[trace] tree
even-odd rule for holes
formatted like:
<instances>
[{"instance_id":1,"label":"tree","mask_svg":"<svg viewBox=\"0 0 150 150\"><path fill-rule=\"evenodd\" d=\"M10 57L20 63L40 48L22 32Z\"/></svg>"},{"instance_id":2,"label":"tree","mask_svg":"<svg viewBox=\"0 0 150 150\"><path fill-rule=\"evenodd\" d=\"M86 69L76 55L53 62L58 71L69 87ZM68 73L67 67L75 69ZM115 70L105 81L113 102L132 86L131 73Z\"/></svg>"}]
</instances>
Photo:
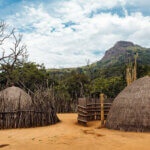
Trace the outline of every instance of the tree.
<instances>
[{"instance_id":1,"label":"tree","mask_svg":"<svg viewBox=\"0 0 150 150\"><path fill-rule=\"evenodd\" d=\"M101 77L99 78L95 78L97 79L93 80L91 84L92 84L92 89L91 94L96 94L94 95L98 94L99 95L101 93L103 93L109 97L112 98L116 97L119 92L125 87L124 81L122 77L112 77L105 79L107 78L103 78Z\"/></svg>"},{"instance_id":2,"label":"tree","mask_svg":"<svg viewBox=\"0 0 150 150\"><path fill-rule=\"evenodd\" d=\"M15 76L18 76L17 80L16 78L16 83L22 86L24 86L24 88L31 89L29 90L34 91L36 88L36 86L41 86L46 87L47 85L46 81L48 78L46 75L46 71L44 67L42 65L38 65L34 63L30 62L26 63L24 63L23 66L16 71L14 78L15 80Z\"/></svg>"},{"instance_id":3,"label":"tree","mask_svg":"<svg viewBox=\"0 0 150 150\"><path fill-rule=\"evenodd\" d=\"M0 21L0 46L3 45L4 41L9 38L11 37L9 36L11 36L14 29L11 29L13 30L9 33L6 32L7 28L7 26L5 22L4 21ZM4 59L8 58L10 55L5 55L5 51L6 50L2 49L0 58L0 62Z\"/></svg>"},{"instance_id":4,"label":"tree","mask_svg":"<svg viewBox=\"0 0 150 150\"><path fill-rule=\"evenodd\" d=\"M0 60L1 70L2 71L6 72L6 76L7 80L6 86L8 86L11 82L13 72L15 69L16 68L22 66L27 59L28 56L27 53L26 45L24 44L22 44L22 35L19 34L17 35L14 28L7 34L6 33L8 32L6 23L2 22L0 24L0 41L1 51L2 49L1 54ZM12 44L8 49L3 48L2 46L4 43L4 42L6 39L13 43ZM7 50L7 55L6 53Z\"/></svg>"}]
</instances>

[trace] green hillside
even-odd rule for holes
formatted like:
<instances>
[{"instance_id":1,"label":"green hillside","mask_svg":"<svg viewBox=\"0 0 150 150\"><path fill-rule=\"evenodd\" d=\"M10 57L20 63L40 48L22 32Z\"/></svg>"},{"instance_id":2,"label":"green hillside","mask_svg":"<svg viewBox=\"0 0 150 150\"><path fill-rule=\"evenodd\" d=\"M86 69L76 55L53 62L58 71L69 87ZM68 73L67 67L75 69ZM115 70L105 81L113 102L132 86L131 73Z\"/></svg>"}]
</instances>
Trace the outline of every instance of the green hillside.
<instances>
[{"instance_id":1,"label":"green hillside","mask_svg":"<svg viewBox=\"0 0 150 150\"><path fill-rule=\"evenodd\" d=\"M112 68L113 68L115 72L120 70L119 68L130 63L134 62L134 57L136 53L138 53L138 57L137 61L139 65L149 65L150 63L150 48L145 48L138 45L136 45L130 42L122 41L118 41L113 47L106 51L104 56L101 60L89 65L90 66L85 66L76 68L72 68L56 69L48 69L47 71L53 74L57 75L61 75L69 73L75 71L79 72L83 72L85 73L89 71L89 69L91 73L97 73L97 71L104 71L111 68L112 73L113 72Z\"/></svg>"}]
</instances>

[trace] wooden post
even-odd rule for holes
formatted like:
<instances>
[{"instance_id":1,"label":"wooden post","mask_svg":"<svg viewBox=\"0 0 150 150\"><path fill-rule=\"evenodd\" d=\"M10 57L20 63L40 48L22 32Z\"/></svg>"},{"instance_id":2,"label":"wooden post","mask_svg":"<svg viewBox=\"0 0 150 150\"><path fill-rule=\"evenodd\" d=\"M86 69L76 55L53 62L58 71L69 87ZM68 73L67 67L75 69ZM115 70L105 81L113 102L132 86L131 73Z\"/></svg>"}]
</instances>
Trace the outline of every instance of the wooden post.
<instances>
[{"instance_id":1,"label":"wooden post","mask_svg":"<svg viewBox=\"0 0 150 150\"><path fill-rule=\"evenodd\" d=\"M126 78L127 86L131 84L132 82L132 74L130 74L134 71L131 72L132 67L131 69L130 65L126 70Z\"/></svg>"},{"instance_id":2,"label":"wooden post","mask_svg":"<svg viewBox=\"0 0 150 150\"><path fill-rule=\"evenodd\" d=\"M137 54L133 57L135 58L134 66L129 66L126 70L126 78L127 86L131 84L131 83L137 79L137 63L138 53L135 53Z\"/></svg>"},{"instance_id":3,"label":"wooden post","mask_svg":"<svg viewBox=\"0 0 150 150\"><path fill-rule=\"evenodd\" d=\"M127 86L130 85L130 82L129 79L130 81L129 76L129 68L127 68L126 71L126 80Z\"/></svg>"},{"instance_id":4,"label":"wooden post","mask_svg":"<svg viewBox=\"0 0 150 150\"><path fill-rule=\"evenodd\" d=\"M104 127L104 102L103 104L104 98L104 94L100 94L101 106L101 127Z\"/></svg>"},{"instance_id":5,"label":"wooden post","mask_svg":"<svg viewBox=\"0 0 150 150\"><path fill-rule=\"evenodd\" d=\"M137 63L138 53L136 53L135 58L134 71L134 82L137 78Z\"/></svg>"}]
</instances>

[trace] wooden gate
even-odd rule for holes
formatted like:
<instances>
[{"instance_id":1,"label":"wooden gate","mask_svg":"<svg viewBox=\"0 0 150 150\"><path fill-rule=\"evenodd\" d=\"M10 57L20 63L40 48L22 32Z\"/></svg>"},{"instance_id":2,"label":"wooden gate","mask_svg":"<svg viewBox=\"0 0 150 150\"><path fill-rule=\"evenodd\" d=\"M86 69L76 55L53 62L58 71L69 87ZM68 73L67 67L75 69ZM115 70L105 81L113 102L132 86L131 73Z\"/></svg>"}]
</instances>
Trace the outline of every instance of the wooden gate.
<instances>
[{"instance_id":1,"label":"wooden gate","mask_svg":"<svg viewBox=\"0 0 150 150\"><path fill-rule=\"evenodd\" d=\"M78 123L83 124L81 125L86 125L88 121L99 120L101 120L101 103L100 99L92 98L79 98L78 101ZM105 100L104 101L104 109L103 107L104 111L104 119L106 120L108 113L112 104L112 103L108 102L110 103L105 103L105 101L107 102L108 100L109 99ZM110 101L112 102L112 100Z\"/></svg>"}]
</instances>

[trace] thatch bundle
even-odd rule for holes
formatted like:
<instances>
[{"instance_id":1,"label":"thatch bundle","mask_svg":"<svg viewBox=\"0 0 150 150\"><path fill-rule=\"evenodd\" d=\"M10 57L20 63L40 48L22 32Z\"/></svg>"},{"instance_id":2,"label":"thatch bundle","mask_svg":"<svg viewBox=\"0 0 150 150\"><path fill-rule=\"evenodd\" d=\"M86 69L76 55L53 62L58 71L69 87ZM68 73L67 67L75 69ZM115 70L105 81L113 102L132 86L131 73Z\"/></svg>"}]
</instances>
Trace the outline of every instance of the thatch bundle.
<instances>
[{"instance_id":1,"label":"thatch bundle","mask_svg":"<svg viewBox=\"0 0 150 150\"><path fill-rule=\"evenodd\" d=\"M48 95L41 95L43 94L39 92L31 98L26 92L19 88L14 86L12 86L0 92L0 129L17 128L34 127L39 126L43 126L53 124L59 121L54 108L53 105L49 99Z\"/></svg>"},{"instance_id":2,"label":"thatch bundle","mask_svg":"<svg viewBox=\"0 0 150 150\"><path fill-rule=\"evenodd\" d=\"M106 127L110 129L114 129L126 131L132 131L143 132L150 131L150 77L145 77L139 79L128 86L116 97L110 110L106 121Z\"/></svg>"}]
</instances>

